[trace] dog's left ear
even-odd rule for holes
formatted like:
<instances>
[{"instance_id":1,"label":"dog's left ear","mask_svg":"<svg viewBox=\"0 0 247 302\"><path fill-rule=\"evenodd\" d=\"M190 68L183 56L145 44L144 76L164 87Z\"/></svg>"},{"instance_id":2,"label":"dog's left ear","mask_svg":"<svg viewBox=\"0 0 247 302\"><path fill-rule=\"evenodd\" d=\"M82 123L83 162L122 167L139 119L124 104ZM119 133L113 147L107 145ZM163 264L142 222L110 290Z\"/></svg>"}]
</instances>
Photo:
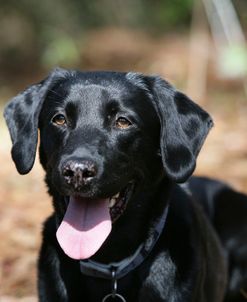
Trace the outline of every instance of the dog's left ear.
<instances>
[{"instance_id":1,"label":"dog's left ear","mask_svg":"<svg viewBox=\"0 0 247 302\"><path fill-rule=\"evenodd\" d=\"M66 75L66 71L60 68L56 68L50 73L46 79L37 84L32 85L9 101L4 110L4 115L10 134L13 145L11 152L13 160L19 173L24 174L28 173L32 167L35 159L36 149L38 138L38 126L39 114L41 110L43 102L44 101L49 90L56 80Z\"/></svg>"},{"instance_id":2,"label":"dog's left ear","mask_svg":"<svg viewBox=\"0 0 247 302\"><path fill-rule=\"evenodd\" d=\"M152 98L154 105L160 120L161 125L160 144L162 159L165 171L168 177L176 182L184 182L194 171L196 164L196 159L200 150L209 131L213 125L212 119L209 114L182 93L178 91L168 83L159 77L148 77L149 90L151 90Z\"/></svg>"}]
</instances>

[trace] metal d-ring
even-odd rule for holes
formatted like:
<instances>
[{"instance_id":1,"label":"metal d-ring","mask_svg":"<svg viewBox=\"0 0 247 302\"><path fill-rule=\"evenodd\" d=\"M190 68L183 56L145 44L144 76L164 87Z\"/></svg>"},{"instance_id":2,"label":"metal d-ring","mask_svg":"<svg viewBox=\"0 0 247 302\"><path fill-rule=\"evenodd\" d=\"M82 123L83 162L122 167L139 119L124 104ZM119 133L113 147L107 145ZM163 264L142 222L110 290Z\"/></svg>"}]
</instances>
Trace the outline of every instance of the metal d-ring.
<instances>
[{"instance_id":1,"label":"metal d-ring","mask_svg":"<svg viewBox=\"0 0 247 302\"><path fill-rule=\"evenodd\" d=\"M111 298L117 301L123 302L127 302L126 301L122 295L118 294L117 293L117 281L116 274L116 270L113 266L112 273L112 293L111 293L107 295L103 298L102 302L107 302L108 299Z\"/></svg>"},{"instance_id":2,"label":"metal d-ring","mask_svg":"<svg viewBox=\"0 0 247 302\"><path fill-rule=\"evenodd\" d=\"M112 294L109 294L107 295L103 298L102 302L108 302L106 301L110 298L116 300L116 302L118 301L122 302L126 302L126 301L123 296L122 296L119 294L115 294L114 299Z\"/></svg>"}]
</instances>

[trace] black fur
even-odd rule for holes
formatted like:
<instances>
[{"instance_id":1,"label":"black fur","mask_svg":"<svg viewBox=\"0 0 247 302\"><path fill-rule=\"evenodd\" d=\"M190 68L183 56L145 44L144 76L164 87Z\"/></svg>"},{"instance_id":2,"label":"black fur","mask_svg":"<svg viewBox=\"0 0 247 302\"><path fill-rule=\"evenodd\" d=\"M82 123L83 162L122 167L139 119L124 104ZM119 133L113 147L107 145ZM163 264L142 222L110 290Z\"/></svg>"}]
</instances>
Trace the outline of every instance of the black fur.
<instances>
[{"instance_id":1,"label":"black fur","mask_svg":"<svg viewBox=\"0 0 247 302\"><path fill-rule=\"evenodd\" d=\"M39 262L39 301L88 302L100 301L111 289L111 281L84 276L79 270L79 262L66 256L58 244L55 234L58 226L64 215L67 205L65 196L76 194L93 199L113 196L130 182L135 182L135 189L122 216L113 225L112 232L99 250L92 258L103 263L118 261L131 255L143 241L154 233L153 224L168 203L170 204L166 224L160 238L149 256L140 266L118 281L118 291L129 302L135 301L198 302L244 301L244 290L247 290L247 238L246 240L247 197L230 189L225 185L211 180L192 178L189 182L189 193L177 183L186 181L193 172L196 164L196 158L212 125L212 119L205 111L161 78L132 73L104 72L82 72L56 69L41 83L32 86L17 96L6 106L5 115L13 143L12 156L18 171L22 174L28 173L33 166L38 138L38 127L40 131L40 157L41 163L46 172L46 182L54 204L54 213L45 224ZM79 191L67 181L64 175L64 167L73 161L84 167L85 158L88 167L93 165L94 176L80 183ZM66 116L66 124L62 126L53 125L52 121L57 112ZM125 129L116 128L116 120L120 117L126 118L131 124ZM226 289L227 277L229 282Z\"/></svg>"}]
</instances>

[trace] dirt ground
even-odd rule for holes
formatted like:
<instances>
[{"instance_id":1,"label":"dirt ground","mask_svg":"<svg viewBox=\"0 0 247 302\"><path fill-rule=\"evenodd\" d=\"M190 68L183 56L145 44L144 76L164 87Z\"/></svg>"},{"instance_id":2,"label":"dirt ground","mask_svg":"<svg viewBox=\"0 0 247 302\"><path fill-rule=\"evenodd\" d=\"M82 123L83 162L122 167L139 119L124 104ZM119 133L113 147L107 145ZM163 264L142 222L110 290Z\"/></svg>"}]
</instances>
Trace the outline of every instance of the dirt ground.
<instances>
[{"instance_id":1,"label":"dirt ground","mask_svg":"<svg viewBox=\"0 0 247 302\"><path fill-rule=\"evenodd\" d=\"M2 108L1 106L0 123L0 237L0 302L13 302L17 301L30 302L37 301L36 294L36 265L41 238L42 223L52 210L50 200L43 182L44 174L37 160L33 169L27 176L19 176L11 160L10 154L11 142L2 118ZM219 178L226 181L237 189L247 192L247 142L246 138L247 128L246 116L247 110L246 99L240 85L230 87L226 84L219 83L219 90L214 86L208 89L208 100L204 105L214 118L215 124L199 156L196 174L205 175ZM150 73L159 73L163 76L167 74L169 79L176 79L176 83L182 83L186 75L186 60L188 48L188 42L183 38L166 37L169 41L169 48L165 39L156 41L152 47L148 45L145 56L138 60L138 51L151 43L140 35L138 45L136 36L127 35L122 38L131 42L133 47L121 47L121 42L109 44L105 43L102 47L104 54L105 62L99 61L98 70L110 64L108 59L114 55L110 52L115 48L115 60L123 60L121 56L133 58L129 63L125 62L126 66L137 60L136 69ZM96 51L89 56L85 50L85 59L88 65L97 66ZM92 39L91 46L95 49L96 42L105 38L95 33L97 38ZM117 40L121 41L118 34Z\"/></svg>"}]
</instances>

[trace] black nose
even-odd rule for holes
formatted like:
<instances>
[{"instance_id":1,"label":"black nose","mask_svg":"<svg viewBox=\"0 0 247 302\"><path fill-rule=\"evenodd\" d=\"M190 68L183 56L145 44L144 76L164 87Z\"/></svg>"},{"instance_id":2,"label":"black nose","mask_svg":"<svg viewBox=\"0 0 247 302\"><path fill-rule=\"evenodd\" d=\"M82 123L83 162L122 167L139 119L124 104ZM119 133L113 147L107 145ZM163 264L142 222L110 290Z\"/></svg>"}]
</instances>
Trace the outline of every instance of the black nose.
<instances>
[{"instance_id":1,"label":"black nose","mask_svg":"<svg viewBox=\"0 0 247 302\"><path fill-rule=\"evenodd\" d=\"M90 183L90 182L97 174L97 167L95 163L93 161L89 160L71 160L64 164L64 165L62 169L62 173L66 183L72 186L76 189L79 189L85 185Z\"/></svg>"}]
</instances>

